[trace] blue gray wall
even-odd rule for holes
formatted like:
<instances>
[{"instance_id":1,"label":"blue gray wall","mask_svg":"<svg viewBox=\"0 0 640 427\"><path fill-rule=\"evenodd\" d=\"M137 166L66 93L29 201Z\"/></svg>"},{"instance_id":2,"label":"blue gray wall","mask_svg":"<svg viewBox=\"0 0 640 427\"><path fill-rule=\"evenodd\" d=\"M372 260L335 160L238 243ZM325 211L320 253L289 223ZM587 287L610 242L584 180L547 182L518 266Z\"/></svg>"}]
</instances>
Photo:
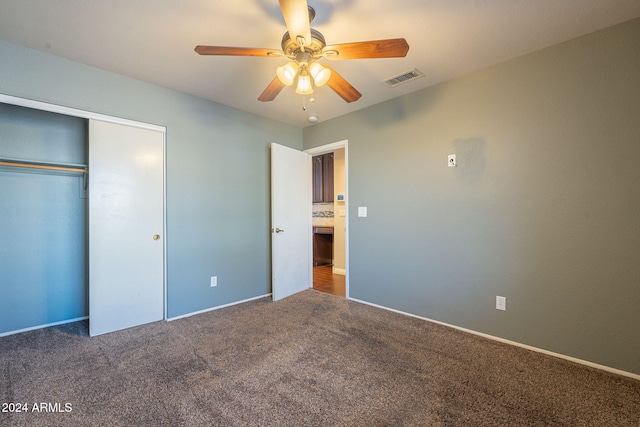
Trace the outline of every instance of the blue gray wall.
<instances>
[{"instance_id":1,"label":"blue gray wall","mask_svg":"<svg viewBox=\"0 0 640 427\"><path fill-rule=\"evenodd\" d=\"M168 316L173 317L270 293L269 216L269 143L274 142L302 149L302 130L181 93L5 42L0 41L0 93L160 125L167 126L167 220ZM36 326L27 314L2 311L0 315L0 332ZM0 296L14 291L4 277L0 277ZM218 287L209 287L209 277L218 275ZM46 322L65 320L54 314L46 316ZM39 206L40 215L47 215L47 206ZM12 246L11 238L1 243ZM26 301L26 312L32 309Z\"/></svg>"},{"instance_id":2,"label":"blue gray wall","mask_svg":"<svg viewBox=\"0 0 640 427\"><path fill-rule=\"evenodd\" d=\"M350 248L350 295L355 298L626 371L640 373L640 18L617 26L497 65L483 71L304 129L304 149L342 140L349 140ZM507 312L495 310L495 295L507 297ZM447 168L447 154L457 153L458 168ZM357 218L357 206L368 206L368 218Z\"/></svg>"}]
</instances>

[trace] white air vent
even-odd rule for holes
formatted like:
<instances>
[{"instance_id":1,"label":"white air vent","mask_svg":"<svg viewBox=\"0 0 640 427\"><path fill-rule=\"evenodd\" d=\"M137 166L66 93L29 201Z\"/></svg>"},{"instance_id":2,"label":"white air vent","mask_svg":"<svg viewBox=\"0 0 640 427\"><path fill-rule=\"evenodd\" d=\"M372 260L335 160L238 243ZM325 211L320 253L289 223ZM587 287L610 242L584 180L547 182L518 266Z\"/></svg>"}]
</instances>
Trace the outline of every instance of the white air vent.
<instances>
[{"instance_id":1,"label":"white air vent","mask_svg":"<svg viewBox=\"0 0 640 427\"><path fill-rule=\"evenodd\" d=\"M408 82L425 76L423 73L416 69L414 69L403 73L389 78L380 82L389 87L394 87Z\"/></svg>"}]
</instances>

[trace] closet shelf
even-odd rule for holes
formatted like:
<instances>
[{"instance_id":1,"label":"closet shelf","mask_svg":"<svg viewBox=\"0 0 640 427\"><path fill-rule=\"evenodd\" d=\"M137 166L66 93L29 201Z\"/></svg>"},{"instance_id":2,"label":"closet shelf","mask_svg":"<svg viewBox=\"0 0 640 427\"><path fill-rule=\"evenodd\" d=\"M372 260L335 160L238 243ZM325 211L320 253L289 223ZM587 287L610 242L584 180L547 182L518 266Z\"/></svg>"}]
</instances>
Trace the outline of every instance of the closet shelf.
<instances>
[{"instance_id":1,"label":"closet shelf","mask_svg":"<svg viewBox=\"0 0 640 427\"><path fill-rule=\"evenodd\" d=\"M88 168L86 165L65 163L61 163L43 162L22 160L5 158L0 158L0 166L7 167L11 167L46 170L80 173L84 174L88 173Z\"/></svg>"}]
</instances>

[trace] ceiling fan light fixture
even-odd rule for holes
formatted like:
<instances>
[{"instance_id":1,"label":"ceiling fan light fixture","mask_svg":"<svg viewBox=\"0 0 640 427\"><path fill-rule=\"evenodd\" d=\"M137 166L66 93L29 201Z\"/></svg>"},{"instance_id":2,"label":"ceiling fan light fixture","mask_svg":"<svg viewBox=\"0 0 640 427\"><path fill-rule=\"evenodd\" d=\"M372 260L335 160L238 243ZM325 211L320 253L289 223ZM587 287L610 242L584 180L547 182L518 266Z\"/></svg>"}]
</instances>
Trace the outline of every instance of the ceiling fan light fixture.
<instances>
[{"instance_id":1,"label":"ceiling fan light fixture","mask_svg":"<svg viewBox=\"0 0 640 427\"><path fill-rule=\"evenodd\" d=\"M276 73L277 76L280 81L287 86L291 86L293 83L298 72L298 64L292 61L285 65L277 68Z\"/></svg>"},{"instance_id":2,"label":"ceiling fan light fixture","mask_svg":"<svg viewBox=\"0 0 640 427\"><path fill-rule=\"evenodd\" d=\"M322 86L327 83L331 76L331 70L323 66L317 62L313 62L309 67L309 71L314 80L315 86Z\"/></svg>"},{"instance_id":3,"label":"ceiling fan light fixture","mask_svg":"<svg viewBox=\"0 0 640 427\"><path fill-rule=\"evenodd\" d=\"M290 62L276 69L276 74L259 97L257 101L266 102L273 101L286 86L296 86L296 94L308 95L308 101L313 102L314 85L319 87L325 84L348 104L361 98L362 94L334 70L327 66L321 65L315 62L322 59L365 59L405 57L410 47L404 38L375 40L327 45L324 35L310 26L316 11L309 6L307 0L278 0L287 30L281 38L281 52L274 49L239 47L196 45L195 52L202 55L250 56L261 57L286 57ZM404 80L406 76L398 76L394 80ZM307 98L303 97L303 110L307 110L304 103Z\"/></svg>"},{"instance_id":4,"label":"ceiling fan light fixture","mask_svg":"<svg viewBox=\"0 0 640 427\"><path fill-rule=\"evenodd\" d=\"M296 93L302 95L309 95L313 93L313 89L311 81L311 77L306 70L302 70L299 75L297 84Z\"/></svg>"}]
</instances>

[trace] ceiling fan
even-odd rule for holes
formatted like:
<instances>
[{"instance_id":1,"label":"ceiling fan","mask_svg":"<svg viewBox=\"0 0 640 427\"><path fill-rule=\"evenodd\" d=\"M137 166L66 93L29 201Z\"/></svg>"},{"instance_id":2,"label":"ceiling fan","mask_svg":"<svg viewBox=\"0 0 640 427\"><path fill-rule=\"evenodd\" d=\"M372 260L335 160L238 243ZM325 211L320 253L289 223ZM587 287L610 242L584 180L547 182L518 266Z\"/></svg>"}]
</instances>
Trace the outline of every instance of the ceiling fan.
<instances>
[{"instance_id":1,"label":"ceiling fan","mask_svg":"<svg viewBox=\"0 0 640 427\"><path fill-rule=\"evenodd\" d=\"M259 102L273 101L285 86L291 86L296 81L296 93L303 95L313 95L313 87L326 84L348 103L358 100L363 95L333 69L325 65L321 65L318 61L324 58L331 60L404 57L410 48L404 38L356 42L331 45L326 45L324 35L309 26L315 15L315 10L307 4L307 0L278 0L288 30L283 36L280 50L275 49L197 45L195 51L201 55L251 56L286 57L291 61L285 65L277 68L275 77L258 98Z\"/></svg>"}]
</instances>

